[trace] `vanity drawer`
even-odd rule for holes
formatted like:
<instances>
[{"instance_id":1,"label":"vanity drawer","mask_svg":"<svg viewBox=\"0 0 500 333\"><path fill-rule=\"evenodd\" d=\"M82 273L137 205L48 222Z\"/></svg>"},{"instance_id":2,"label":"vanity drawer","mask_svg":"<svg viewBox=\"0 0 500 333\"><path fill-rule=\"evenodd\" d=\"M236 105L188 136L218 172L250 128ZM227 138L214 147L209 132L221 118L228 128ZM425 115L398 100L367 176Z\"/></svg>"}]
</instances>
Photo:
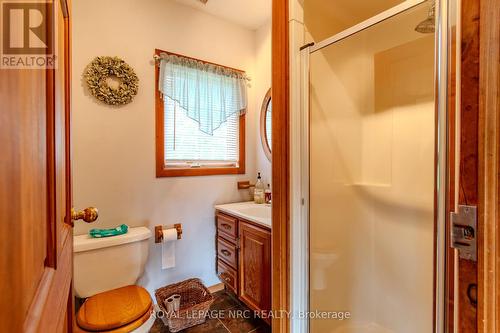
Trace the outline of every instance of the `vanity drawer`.
<instances>
[{"instance_id":1,"label":"vanity drawer","mask_svg":"<svg viewBox=\"0 0 500 333\"><path fill-rule=\"evenodd\" d=\"M221 259L231 266L236 269L237 267L237 249L236 245L232 244L220 237L218 237L217 242L217 250L218 258Z\"/></svg>"},{"instance_id":2,"label":"vanity drawer","mask_svg":"<svg viewBox=\"0 0 500 333\"><path fill-rule=\"evenodd\" d=\"M226 265L223 261L219 260L217 262L217 272L220 279L230 290L236 294L238 294L238 287L237 274L235 270L228 265Z\"/></svg>"},{"instance_id":3,"label":"vanity drawer","mask_svg":"<svg viewBox=\"0 0 500 333\"><path fill-rule=\"evenodd\" d=\"M237 219L227 215L219 213L218 212L216 216L217 224L217 229L219 233L220 234L227 239L236 242L237 234L238 236L237 223Z\"/></svg>"}]
</instances>

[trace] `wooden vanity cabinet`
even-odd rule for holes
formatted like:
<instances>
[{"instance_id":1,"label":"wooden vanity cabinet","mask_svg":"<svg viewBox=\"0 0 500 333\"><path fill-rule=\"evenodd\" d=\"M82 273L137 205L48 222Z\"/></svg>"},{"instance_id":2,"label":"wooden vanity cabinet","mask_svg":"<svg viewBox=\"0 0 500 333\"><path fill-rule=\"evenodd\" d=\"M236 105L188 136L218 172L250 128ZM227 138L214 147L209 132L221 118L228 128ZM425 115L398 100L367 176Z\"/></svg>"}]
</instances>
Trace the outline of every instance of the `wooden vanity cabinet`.
<instances>
[{"instance_id":1,"label":"wooden vanity cabinet","mask_svg":"<svg viewBox=\"0 0 500 333\"><path fill-rule=\"evenodd\" d=\"M271 307L271 229L255 223L231 216L225 213L216 212L217 234L217 273L221 281L226 285L227 289L236 294L240 300L253 310L262 311L269 311Z\"/></svg>"},{"instance_id":2,"label":"wooden vanity cabinet","mask_svg":"<svg viewBox=\"0 0 500 333\"><path fill-rule=\"evenodd\" d=\"M265 229L243 221L239 221L239 240L240 244L238 273L239 279L239 296L241 300L247 304L250 308L258 310L270 310L271 306L271 235L270 231Z\"/></svg>"}]
</instances>

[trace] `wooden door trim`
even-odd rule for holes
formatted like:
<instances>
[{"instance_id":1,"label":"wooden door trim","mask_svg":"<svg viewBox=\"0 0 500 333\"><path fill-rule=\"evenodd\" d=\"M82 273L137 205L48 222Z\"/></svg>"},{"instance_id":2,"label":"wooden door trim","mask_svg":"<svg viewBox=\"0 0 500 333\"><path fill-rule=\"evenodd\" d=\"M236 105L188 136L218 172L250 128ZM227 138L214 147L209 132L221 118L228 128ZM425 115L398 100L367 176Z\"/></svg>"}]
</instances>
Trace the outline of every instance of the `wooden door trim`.
<instances>
[{"instance_id":1,"label":"wooden door trim","mask_svg":"<svg viewBox=\"0 0 500 333\"><path fill-rule=\"evenodd\" d=\"M57 244L56 227L55 223L56 219L56 175L55 171L56 167L55 136L55 69L46 69L46 132L47 182L47 254L45 264L46 267L57 268ZM53 3L46 3L47 15L53 15L52 20L56 19L54 7ZM50 37L54 33L52 25L47 24L47 33Z\"/></svg>"},{"instance_id":2,"label":"wooden door trim","mask_svg":"<svg viewBox=\"0 0 500 333\"><path fill-rule=\"evenodd\" d=\"M457 171L459 180L457 185L459 196L458 201L459 205L467 205L480 206L478 194L478 160L479 156L478 147L479 119L479 87L478 83L479 69L479 3L475 0L463 0L461 12L461 92L459 113L455 116L460 118L460 137L458 143L460 150L459 155L460 167ZM477 262L459 258L455 271L459 278L455 287L457 297L453 301L457 310L455 315L458 319L455 329L459 332L477 332L477 308L469 298L469 291L473 291L478 282L477 277ZM481 227L479 223L477 235L481 234Z\"/></svg>"},{"instance_id":3,"label":"wooden door trim","mask_svg":"<svg viewBox=\"0 0 500 333\"><path fill-rule=\"evenodd\" d=\"M500 229L497 224L500 219L500 115L500 85L499 81L500 77L499 53L500 33L498 26L500 19L500 3L496 0L482 0L480 11L480 49L479 62L480 66L479 85L479 135L478 139L479 153L479 197L478 224L483 230L477 234L479 238L478 249L478 332L497 332L500 328L500 315L497 308L500 304Z\"/></svg>"},{"instance_id":4,"label":"wooden door trim","mask_svg":"<svg viewBox=\"0 0 500 333\"><path fill-rule=\"evenodd\" d=\"M70 10L68 1L64 0L61 0L61 6L64 19L64 31L65 51L64 58L65 86L64 84L65 92L65 139L66 140L65 147L65 155L66 195L66 207L67 213L65 219L65 223L73 228L74 224L71 218L71 209L73 205L72 196L72 178L70 177L72 165L71 164L71 47L72 49L71 40L71 29Z\"/></svg>"},{"instance_id":5,"label":"wooden door trim","mask_svg":"<svg viewBox=\"0 0 500 333\"><path fill-rule=\"evenodd\" d=\"M272 144L272 176L273 198L272 221L272 311L289 311L289 269L290 265L289 256L289 214L290 210L289 189L289 104L289 47L288 43L289 37L288 25L289 9L288 0L272 0L272 85L273 103L272 126L273 137ZM289 331L290 323L286 316L281 316L272 320L272 330L276 333L285 333Z\"/></svg>"}]
</instances>

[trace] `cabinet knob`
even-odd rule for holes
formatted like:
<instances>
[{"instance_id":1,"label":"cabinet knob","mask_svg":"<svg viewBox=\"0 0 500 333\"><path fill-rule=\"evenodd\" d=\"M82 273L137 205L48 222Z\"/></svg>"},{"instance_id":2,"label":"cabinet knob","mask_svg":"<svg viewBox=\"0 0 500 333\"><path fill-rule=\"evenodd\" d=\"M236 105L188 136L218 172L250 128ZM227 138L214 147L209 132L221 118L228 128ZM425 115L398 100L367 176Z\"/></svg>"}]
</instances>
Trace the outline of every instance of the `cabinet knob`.
<instances>
[{"instance_id":1,"label":"cabinet knob","mask_svg":"<svg viewBox=\"0 0 500 333\"><path fill-rule=\"evenodd\" d=\"M223 272L218 274L219 278L220 278L225 281L228 282L232 281L230 280L232 279L228 276L224 277L224 274L226 273Z\"/></svg>"}]
</instances>

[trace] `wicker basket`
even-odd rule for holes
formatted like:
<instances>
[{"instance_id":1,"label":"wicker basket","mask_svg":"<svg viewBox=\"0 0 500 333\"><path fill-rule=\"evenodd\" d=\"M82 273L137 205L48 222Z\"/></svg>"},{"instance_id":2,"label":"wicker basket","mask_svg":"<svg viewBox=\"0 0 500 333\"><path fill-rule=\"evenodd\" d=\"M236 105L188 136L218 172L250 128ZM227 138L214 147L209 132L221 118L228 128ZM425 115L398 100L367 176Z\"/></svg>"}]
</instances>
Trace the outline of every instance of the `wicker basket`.
<instances>
[{"instance_id":1,"label":"wicker basket","mask_svg":"<svg viewBox=\"0 0 500 333\"><path fill-rule=\"evenodd\" d=\"M164 323L168 326L171 332L176 332L197 325L204 323L209 309L213 301L213 296L203 284L200 279L194 278L160 288L155 291L155 295L158 305L165 314L162 319ZM164 301L173 294L177 294L181 295L181 301L179 310L174 313L168 313L165 306Z\"/></svg>"}]
</instances>

